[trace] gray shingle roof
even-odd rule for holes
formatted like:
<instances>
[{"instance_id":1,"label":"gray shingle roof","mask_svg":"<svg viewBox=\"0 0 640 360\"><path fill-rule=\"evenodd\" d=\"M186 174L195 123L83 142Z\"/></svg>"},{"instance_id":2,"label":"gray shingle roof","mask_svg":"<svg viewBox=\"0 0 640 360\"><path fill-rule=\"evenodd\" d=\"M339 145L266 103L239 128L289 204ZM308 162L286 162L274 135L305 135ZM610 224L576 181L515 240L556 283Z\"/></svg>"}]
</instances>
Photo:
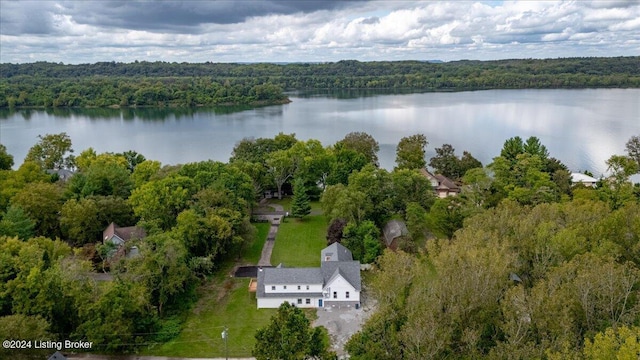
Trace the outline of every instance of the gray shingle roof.
<instances>
[{"instance_id":1,"label":"gray shingle roof","mask_svg":"<svg viewBox=\"0 0 640 360\"><path fill-rule=\"evenodd\" d=\"M321 252L321 262L330 261L352 261L353 259L352 254L349 249L348 249L339 243L336 242L325 248Z\"/></svg>"},{"instance_id":2,"label":"gray shingle roof","mask_svg":"<svg viewBox=\"0 0 640 360\"><path fill-rule=\"evenodd\" d=\"M353 261L352 254L347 248L338 243L334 243L321 251L321 268L284 268L281 263L277 268L263 268L258 271L256 294L257 298L306 297L321 297L323 293L265 293L265 286L278 285L310 285L319 284L324 286L338 276L341 276L354 287L357 291L361 290L360 261Z\"/></svg>"},{"instance_id":3,"label":"gray shingle roof","mask_svg":"<svg viewBox=\"0 0 640 360\"><path fill-rule=\"evenodd\" d=\"M329 261L322 263L321 267L325 285L339 274L357 290L361 291L361 286L360 265L359 261L345 261L335 262Z\"/></svg>"},{"instance_id":4,"label":"gray shingle roof","mask_svg":"<svg viewBox=\"0 0 640 360\"><path fill-rule=\"evenodd\" d=\"M310 284L323 284L323 277L320 268L264 268L262 272L264 272L264 285L286 285L291 284L295 285Z\"/></svg>"}]
</instances>

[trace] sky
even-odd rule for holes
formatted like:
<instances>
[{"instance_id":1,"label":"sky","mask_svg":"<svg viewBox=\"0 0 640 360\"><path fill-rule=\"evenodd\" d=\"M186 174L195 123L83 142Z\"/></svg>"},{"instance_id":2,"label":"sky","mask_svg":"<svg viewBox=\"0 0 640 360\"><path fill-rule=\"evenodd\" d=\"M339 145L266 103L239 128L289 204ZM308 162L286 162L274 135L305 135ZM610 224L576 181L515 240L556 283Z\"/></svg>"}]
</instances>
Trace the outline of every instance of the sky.
<instances>
[{"instance_id":1,"label":"sky","mask_svg":"<svg viewBox=\"0 0 640 360\"><path fill-rule=\"evenodd\" d=\"M142 61L193 62L324 62L352 59L363 61L390 60L452 60L469 59L486 60L510 58L548 58L586 56L640 56L640 0L570 1L339 1L289 1L285 0L193 1L24 1L0 0L0 63L22 63L45 61L73 64L106 61L127 62Z\"/></svg>"}]
</instances>

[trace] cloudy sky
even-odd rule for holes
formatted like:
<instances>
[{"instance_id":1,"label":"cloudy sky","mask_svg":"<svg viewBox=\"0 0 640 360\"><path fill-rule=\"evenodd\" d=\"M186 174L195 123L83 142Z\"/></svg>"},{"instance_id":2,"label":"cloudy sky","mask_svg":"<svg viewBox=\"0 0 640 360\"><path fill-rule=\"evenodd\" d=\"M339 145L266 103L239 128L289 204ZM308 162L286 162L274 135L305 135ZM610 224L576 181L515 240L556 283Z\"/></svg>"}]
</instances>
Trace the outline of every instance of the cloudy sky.
<instances>
[{"instance_id":1,"label":"cloudy sky","mask_svg":"<svg viewBox=\"0 0 640 360\"><path fill-rule=\"evenodd\" d=\"M617 56L640 55L640 0L616 1L365 1L248 0L230 1L22 1L0 0L0 62L17 63L39 61L78 63L105 61L130 62L134 60L192 62L259 62L336 61L344 59L371 60L431 60L570 57L575 56Z\"/></svg>"}]
</instances>

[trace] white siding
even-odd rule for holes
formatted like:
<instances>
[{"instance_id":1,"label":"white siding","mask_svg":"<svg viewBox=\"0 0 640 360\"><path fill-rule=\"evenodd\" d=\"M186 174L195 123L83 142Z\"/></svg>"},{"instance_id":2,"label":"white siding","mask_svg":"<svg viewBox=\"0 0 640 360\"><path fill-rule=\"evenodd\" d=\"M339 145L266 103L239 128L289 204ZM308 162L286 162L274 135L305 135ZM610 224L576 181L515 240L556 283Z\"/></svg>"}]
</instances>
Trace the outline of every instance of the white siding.
<instances>
[{"instance_id":1,"label":"white siding","mask_svg":"<svg viewBox=\"0 0 640 360\"><path fill-rule=\"evenodd\" d=\"M286 301L300 308L314 308L318 307L318 302L319 298L315 297L304 298L300 298L302 302L301 305L297 303L298 298L257 298L257 308L278 308L282 303ZM305 303L308 298L311 304Z\"/></svg>"},{"instance_id":2,"label":"white siding","mask_svg":"<svg viewBox=\"0 0 640 360\"><path fill-rule=\"evenodd\" d=\"M289 293L299 293L303 292L314 293L322 293L322 284L299 284L293 285L289 284L285 285L269 284L271 285L265 285L265 293L280 293L284 294ZM275 286L275 290L272 289L272 286ZM309 286L309 289L307 290L306 286ZM300 286L300 289L297 287ZM286 289L284 288L286 285Z\"/></svg>"},{"instance_id":3,"label":"white siding","mask_svg":"<svg viewBox=\"0 0 640 360\"><path fill-rule=\"evenodd\" d=\"M360 302L360 293L348 282L341 276L338 276L334 279L324 288L328 290L328 297L324 299L328 301L351 301ZM345 297L347 292L349 292L349 298ZM336 296L334 299L334 291Z\"/></svg>"}]
</instances>

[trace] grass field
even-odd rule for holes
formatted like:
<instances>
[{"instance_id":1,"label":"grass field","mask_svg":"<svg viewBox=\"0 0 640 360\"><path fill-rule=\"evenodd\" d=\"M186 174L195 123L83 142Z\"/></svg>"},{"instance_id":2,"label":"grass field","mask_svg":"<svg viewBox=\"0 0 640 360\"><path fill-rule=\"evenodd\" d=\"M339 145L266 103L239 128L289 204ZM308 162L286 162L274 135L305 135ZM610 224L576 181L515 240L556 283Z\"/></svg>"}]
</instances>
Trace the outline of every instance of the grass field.
<instances>
[{"instance_id":1,"label":"grass field","mask_svg":"<svg viewBox=\"0 0 640 360\"><path fill-rule=\"evenodd\" d=\"M249 357L255 342L254 336L256 329L267 325L272 315L276 313L276 309L257 309L255 295L247 290L249 279L235 278L225 278L217 281L201 289L202 295L183 327L182 331L178 337L157 347L148 349L145 353L160 356L191 357L225 357L225 345L221 335L225 325L228 329L228 356L233 357Z\"/></svg>"},{"instance_id":2,"label":"grass field","mask_svg":"<svg viewBox=\"0 0 640 360\"><path fill-rule=\"evenodd\" d=\"M308 216L299 221L299 219L287 218L285 222L280 225L277 235L271 259L271 263L275 265L282 263L290 267L314 267L320 265L320 252L326 245L326 230L328 226L327 219L321 215Z\"/></svg>"},{"instance_id":3,"label":"grass field","mask_svg":"<svg viewBox=\"0 0 640 360\"><path fill-rule=\"evenodd\" d=\"M254 345L254 334L257 329L267 325L271 316L276 313L276 309L265 309L257 310L255 294L248 292L249 278L230 278L226 275L233 269L234 263L229 263L220 273L199 289L199 299L184 323L180 336L166 343L147 349L146 354L161 356L192 357L225 357L224 341L221 337L221 333L227 325L229 334L228 343L229 357L246 357L251 356L251 350ZM257 264L270 227L269 223L254 223L257 229L256 240L246 247L240 262L244 264Z\"/></svg>"},{"instance_id":4,"label":"grass field","mask_svg":"<svg viewBox=\"0 0 640 360\"><path fill-rule=\"evenodd\" d=\"M290 212L291 210L291 198L289 197L285 197L287 198L279 199L275 198L269 199L269 203L278 204L282 206L283 206L284 210ZM321 212L321 205L319 201L313 201L309 204L311 205L311 210L315 212Z\"/></svg>"},{"instance_id":5,"label":"grass field","mask_svg":"<svg viewBox=\"0 0 640 360\"><path fill-rule=\"evenodd\" d=\"M263 246L269 231L270 224L265 222L263 223L252 223L257 229L256 239L250 244L245 249L244 253L242 257L244 264L257 264L261 256Z\"/></svg>"},{"instance_id":6,"label":"grass field","mask_svg":"<svg viewBox=\"0 0 640 360\"><path fill-rule=\"evenodd\" d=\"M228 357L249 357L255 342L254 335L256 330L267 325L278 309L256 309L255 293L248 293L249 278L230 278L228 275L235 264L229 262L218 274L199 289L199 299L187 317L178 336L169 342L151 347L144 351L145 355L176 357L226 357L225 345L221 335L225 325L228 329ZM285 222L280 225L272 257L272 264L282 262L289 266L320 266L320 250L325 248L327 221L322 215L306 217L302 220L288 218ZM245 248L240 264L256 264L261 256L261 251L270 227L269 223L256 223L257 232L256 240Z\"/></svg>"}]
</instances>

